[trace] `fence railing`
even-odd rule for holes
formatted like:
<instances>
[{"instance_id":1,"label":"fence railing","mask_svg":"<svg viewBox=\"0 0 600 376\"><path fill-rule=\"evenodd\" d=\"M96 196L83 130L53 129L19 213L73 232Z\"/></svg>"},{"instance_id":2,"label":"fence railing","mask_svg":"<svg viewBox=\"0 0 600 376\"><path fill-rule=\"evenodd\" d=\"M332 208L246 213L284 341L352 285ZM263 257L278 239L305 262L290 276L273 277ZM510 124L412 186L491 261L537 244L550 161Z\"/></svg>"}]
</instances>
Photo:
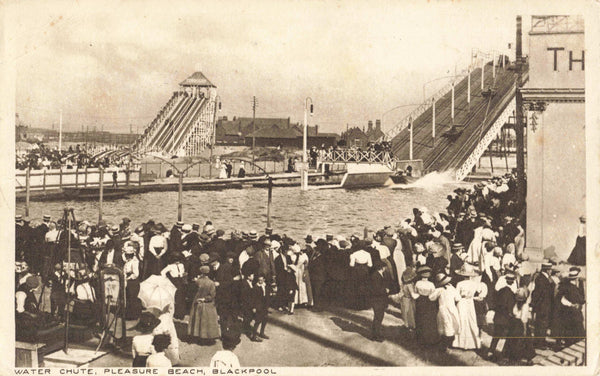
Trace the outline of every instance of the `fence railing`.
<instances>
[{"instance_id":1,"label":"fence railing","mask_svg":"<svg viewBox=\"0 0 600 376\"><path fill-rule=\"evenodd\" d=\"M71 187L80 188L99 186L100 178L100 170L97 168L85 168L81 169L34 170L29 170L29 189L34 190L58 189ZM121 170L117 170L117 186L141 185L142 179L141 168L137 169ZM15 175L15 187L17 191L26 190L28 174L26 170L22 171L17 171ZM103 181L105 185L113 183L113 173L115 169L104 169Z\"/></svg>"}]
</instances>

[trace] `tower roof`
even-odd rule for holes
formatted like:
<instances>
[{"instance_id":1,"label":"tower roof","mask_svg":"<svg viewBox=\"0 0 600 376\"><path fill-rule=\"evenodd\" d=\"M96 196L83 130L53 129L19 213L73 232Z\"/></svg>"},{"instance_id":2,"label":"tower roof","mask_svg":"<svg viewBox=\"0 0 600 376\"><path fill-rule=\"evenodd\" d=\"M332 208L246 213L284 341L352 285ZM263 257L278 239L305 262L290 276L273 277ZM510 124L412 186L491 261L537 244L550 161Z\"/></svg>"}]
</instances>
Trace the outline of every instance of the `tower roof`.
<instances>
[{"instance_id":1,"label":"tower roof","mask_svg":"<svg viewBox=\"0 0 600 376\"><path fill-rule=\"evenodd\" d=\"M180 83L179 85L184 87L189 86L207 87L211 87L216 88L216 86L211 83L206 77L203 73L198 71L194 73L185 80Z\"/></svg>"}]
</instances>

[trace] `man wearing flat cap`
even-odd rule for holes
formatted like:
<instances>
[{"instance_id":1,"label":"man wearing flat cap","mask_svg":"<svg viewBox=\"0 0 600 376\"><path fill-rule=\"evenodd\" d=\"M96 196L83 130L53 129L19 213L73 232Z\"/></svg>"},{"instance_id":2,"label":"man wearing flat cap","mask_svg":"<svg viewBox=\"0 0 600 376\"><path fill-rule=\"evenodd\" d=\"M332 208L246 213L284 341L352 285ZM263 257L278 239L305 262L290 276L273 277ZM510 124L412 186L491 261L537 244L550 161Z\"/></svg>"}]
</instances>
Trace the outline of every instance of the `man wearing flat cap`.
<instances>
[{"instance_id":1,"label":"man wearing flat cap","mask_svg":"<svg viewBox=\"0 0 600 376\"><path fill-rule=\"evenodd\" d=\"M494 358L496 348L500 339L508 337L509 331L509 324L516 299L515 300L516 286L516 275L510 272L505 275L506 285L496 292L495 303L495 312L493 320L494 328L493 338L488 351L490 356Z\"/></svg>"},{"instance_id":2,"label":"man wearing flat cap","mask_svg":"<svg viewBox=\"0 0 600 376\"><path fill-rule=\"evenodd\" d=\"M535 279L534 283L535 287L531 295L531 301L530 305L532 310L533 316L535 340L536 347L543 348L547 348L546 337L550 325L550 321L553 315L553 309L555 285L550 275L552 264L545 260L541 265L541 270Z\"/></svg>"},{"instance_id":3,"label":"man wearing flat cap","mask_svg":"<svg viewBox=\"0 0 600 376\"><path fill-rule=\"evenodd\" d=\"M214 253L218 254L220 261L224 260L227 250L227 243L224 239L225 232L221 229L217 229L215 234L215 238L211 242L207 244L206 249L207 253Z\"/></svg>"},{"instance_id":4,"label":"man wearing flat cap","mask_svg":"<svg viewBox=\"0 0 600 376\"><path fill-rule=\"evenodd\" d=\"M370 278L371 295L370 296L371 304L374 313L372 327L372 335L371 339L378 342L382 342L384 340L382 334L382 323L384 316L385 310L388 304L388 290L386 281L384 277L384 272L387 265L381 261L376 261L373 266L373 272Z\"/></svg>"}]
</instances>

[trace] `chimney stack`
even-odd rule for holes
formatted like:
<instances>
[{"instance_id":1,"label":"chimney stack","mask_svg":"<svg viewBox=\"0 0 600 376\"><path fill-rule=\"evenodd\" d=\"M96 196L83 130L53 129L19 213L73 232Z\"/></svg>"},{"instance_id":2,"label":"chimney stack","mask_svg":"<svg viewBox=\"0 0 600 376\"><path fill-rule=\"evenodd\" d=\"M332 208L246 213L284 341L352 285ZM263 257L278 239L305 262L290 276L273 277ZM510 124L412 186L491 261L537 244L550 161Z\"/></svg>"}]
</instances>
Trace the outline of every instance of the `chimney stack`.
<instances>
[{"instance_id":1,"label":"chimney stack","mask_svg":"<svg viewBox=\"0 0 600 376\"><path fill-rule=\"evenodd\" d=\"M368 132L371 132L373 129L373 123L370 119L368 122Z\"/></svg>"},{"instance_id":2,"label":"chimney stack","mask_svg":"<svg viewBox=\"0 0 600 376\"><path fill-rule=\"evenodd\" d=\"M319 135L318 134L318 125L315 125L315 136Z\"/></svg>"},{"instance_id":3,"label":"chimney stack","mask_svg":"<svg viewBox=\"0 0 600 376\"><path fill-rule=\"evenodd\" d=\"M378 131L382 130L381 129L381 121L380 119L376 119L375 128Z\"/></svg>"}]
</instances>

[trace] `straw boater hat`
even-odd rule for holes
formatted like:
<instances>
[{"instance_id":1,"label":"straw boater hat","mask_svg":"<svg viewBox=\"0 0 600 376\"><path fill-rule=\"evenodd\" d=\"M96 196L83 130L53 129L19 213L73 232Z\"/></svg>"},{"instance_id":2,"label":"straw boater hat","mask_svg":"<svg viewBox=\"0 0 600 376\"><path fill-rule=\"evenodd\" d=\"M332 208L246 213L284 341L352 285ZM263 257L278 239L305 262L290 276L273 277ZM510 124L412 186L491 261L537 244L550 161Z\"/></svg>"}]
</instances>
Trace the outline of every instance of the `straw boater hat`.
<instances>
[{"instance_id":1,"label":"straw boater hat","mask_svg":"<svg viewBox=\"0 0 600 376\"><path fill-rule=\"evenodd\" d=\"M473 277L479 275L479 272L471 265L467 263L464 263L461 268L461 269L456 270L455 273L461 276L468 277Z\"/></svg>"},{"instance_id":2,"label":"straw boater hat","mask_svg":"<svg viewBox=\"0 0 600 376\"><path fill-rule=\"evenodd\" d=\"M541 265L541 270L543 271L547 271L551 269L553 265L552 263L548 261L543 261Z\"/></svg>"},{"instance_id":3,"label":"straw boater hat","mask_svg":"<svg viewBox=\"0 0 600 376\"><path fill-rule=\"evenodd\" d=\"M452 246L452 251L456 252L457 251L464 249L465 249L465 248L462 243L454 243Z\"/></svg>"},{"instance_id":4,"label":"straw boater hat","mask_svg":"<svg viewBox=\"0 0 600 376\"><path fill-rule=\"evenodd\" d=\"M182 226L182 232L186 233L190 233L192 230L192 226L190 224L186 224Z\"/></svg>"},{"instance_id":5,"label":"straw boater hat","mask_svg":"<svg viewBox=\"0 0 600 376\"><path fill-rule=\"evenodd\" d=\"M256 230L251 230L248 235L248 238L253 241L256 241L258 238L258 234Z\"/></svg>"},{"instance_id":6,"label":"straw boater hat","mask_svg":"<svg viewBox=\"0 0 600 376\"><path fill-rule=\"evenodd\" d=\"M566 278L571 279L577 279L579 276L581 269L582 268L576 267L571 267L567 276L566 277Z\"/></svg>"},{"instance_id":7,"label":"straw boater hat","mask_svg":"<svg viewBox=\"0 0 600 376\"><path fill-rule=\"evenodd\" d=\"M184 223L183 221L177 221L175 225L178 228L183 228L181 227L185 224Z\"/></svg>"},{"instance_id":8,"label":"straw boater hat","mask_svg":"<svg viewBox=\"0 0 600 376\"><path fill-rule=\"evenodd\" d=\"M43 215L43 222L49 222L51 218L51 216L49 215Z\"/></svg>"}]
</instances>

